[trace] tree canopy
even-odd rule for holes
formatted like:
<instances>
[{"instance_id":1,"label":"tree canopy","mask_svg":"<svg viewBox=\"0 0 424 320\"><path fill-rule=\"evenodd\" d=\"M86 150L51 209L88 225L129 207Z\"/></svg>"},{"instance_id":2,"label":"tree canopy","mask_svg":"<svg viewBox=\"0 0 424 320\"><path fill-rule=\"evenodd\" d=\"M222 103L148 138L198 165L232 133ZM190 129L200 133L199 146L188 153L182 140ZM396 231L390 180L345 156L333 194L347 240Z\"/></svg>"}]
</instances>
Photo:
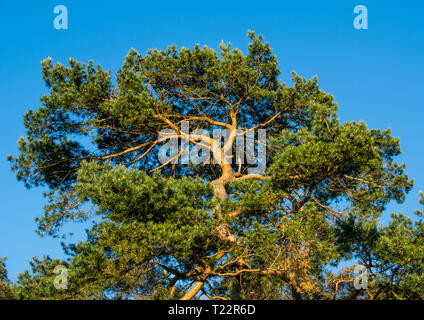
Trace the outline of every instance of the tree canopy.
<instances>
[{"instance_id":1,"label":"tree canopy","mask_svg":"<svg viewBox=\"0 0 424 320\"><path fill-rule=\"evenodd\" d=\"M317 78L305 79L293 72L292 85L282 84L276 57L262 36L249 32L250 41L246 54L221 42L219 53L207 47L153 49L142 55L132 48L115 76L90 62L86 64L70 58L67 66L48 59L42 61L42 76L50 92L41 98L42 106L25 114L24 121L28 136L19 138L19 156L9 156L15 176L29 187L48 187L44 216L37 218L40 235L61 236L63 223L95 219L93 227L87 231L87 241L62 245L69 258L63 261L46 257L32 261L33 271L22 274L13 290L16 298L27 299L194 299L202 297L213 299L420 299L424 297L423 263L424 259L423 223L395 213L388 225L380 225L379 218L390 201L402 202L414 184L405 172L405 166L394 161L400 153L399 139L391 136L390 130L369 129L364 122L339 122L334 97L318 87ZM245 159L251 155L246 148L236 152L236 141L249 136L256 142L254 149L259 154L260 143L257 131L266 129L266 158L257 161L266 166L265 172L254 172L254 166ZM354 288L354 268L336 269L343 261L354 261L368 268L368 288ZM184 161L185 148L192 151L197 146L211 150L209 161L197 164ZM69 279L67 290L57 290L53 285L56 265L67 266ZM159 162L162 146L174 138L181 146L169 161ZM211 134L218 129L226 130L227 137L222 142ZM163 130L172 130L173 136L162 136ZM184 123L189 123L189 134L182 129Z\"/></svg>"}]
</instances>

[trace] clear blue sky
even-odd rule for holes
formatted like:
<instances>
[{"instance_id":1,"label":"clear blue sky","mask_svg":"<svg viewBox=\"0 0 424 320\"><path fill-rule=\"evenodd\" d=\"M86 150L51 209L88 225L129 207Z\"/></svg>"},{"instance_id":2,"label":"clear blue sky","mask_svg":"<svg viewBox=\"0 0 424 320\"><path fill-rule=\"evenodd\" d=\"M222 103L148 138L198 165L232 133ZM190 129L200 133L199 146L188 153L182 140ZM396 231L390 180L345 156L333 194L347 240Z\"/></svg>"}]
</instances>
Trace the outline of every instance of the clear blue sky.
<instances>
[{"instance_id":1,"label":"clear blue sky","mask_svg":"<svg viewBox=\"0 0 424 320\"><path fill-rule=\"evenodd\" d=\"M282 71L282 79L288 82L292 69L304 77L318 76L321 88L334 95L339 105L339 115L342 120L363 120L372 128L391 128L393 135L400 137L403 154L398 161L407 163L407 171L415 180L415 186L403 205L391 204L387 212L402 211L409 214L418 207L418 190L424 190L424 173L422 166L424 147L422 124L424 117L424 85L422 79L424 72L424 1L311 1L299 0L283 1L159 1L50 1L2 2L0 13L0 104L2 118L0 148L0 256L8 256L9 277L15 281L18 272L28 268L31 257L46 254L63 258L59 240L38 237L34 217L42 214L42 208L45 203L41 189L28 190L16 180L6 159L7 154L17 154L17 139L25 133L21 117L27 109L39 107L39 97L46 92L40 73L40 61L48 56L65 64L69 56L85 62L90 59L107 69L117 71L130 47L143 53L150 48L163 48L174 43L178 46L190 47L197 43L215 48L222 39L245 51L248 43L247 30L253 30L264 35L276 54ZM353 28L353 8L360 4L367 5L369 17L369 29L358 31ZM60 3L68 7L69 30L56 30L53 26L54 15L53 8ZM78 240L82 233L78 232L73 239ZM81 230L80 226L71 229Z\"/></svg>"}]
</instances>

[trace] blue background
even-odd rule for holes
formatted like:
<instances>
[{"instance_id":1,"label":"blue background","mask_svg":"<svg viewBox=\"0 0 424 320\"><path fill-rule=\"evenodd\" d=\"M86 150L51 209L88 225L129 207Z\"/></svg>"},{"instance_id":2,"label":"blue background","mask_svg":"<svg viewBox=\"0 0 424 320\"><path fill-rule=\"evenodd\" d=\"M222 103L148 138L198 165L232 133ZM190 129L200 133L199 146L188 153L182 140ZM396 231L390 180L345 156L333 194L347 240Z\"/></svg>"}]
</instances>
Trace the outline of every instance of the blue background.
<instances>
[{"instance_id":1,"label":"blue background","mask_svg":"<svg viewBox=\"0 0 424 320\"><path fill-rule=\"evenodd\" d=\"M284 81L290 83L290 73L293 69L303 77L318 76L321 88L334 95L339 105L339 115L342 120L363 120L372 128L392 128L392 135L400 137L403 154L398 160L407 164L407 171L415 180L415 186L402 206L394 203L389 206L382 220L387 223L390 212L401 211L409 215L418 207L418 191L424 189L424 175L421 165L424 154L422 124L424 113L423 105L424 41L424 5L422 1L282 1L126 1L58 1L3 2L0 12L0 104L2 119L0 130L0 256L8 256L9 277L15 281L18 273L29 267L31 257L49 254L55 257L63 257L59 239L41 238L35 232L35 217L42 214L42 208L46 201L42 196L42 188L27 190L22 183L17 182L6 159L7 154L17 155L17 139L25 134L21 115L29 108L38 108L40 96L47 92L40 74L40 61L49 56L55 61L66 63L69 57L86 62L90 59L115 72L121 65L127 52L133 47L143 54L150 48L164 48L174 43L178 46L192 47L195 43L204 44L216 49L222 39L245 52L248 44L247 31L253 30L264 35L277 56ZM357 31L353 26L353 8L360 4L367 5L369 17L369 29ZM53 8L61 3L68 8L69 30L55 30ZM82 239L84 226L79 225L66 228L77 231L72 240Z\"/></svg>"}]
</instances>

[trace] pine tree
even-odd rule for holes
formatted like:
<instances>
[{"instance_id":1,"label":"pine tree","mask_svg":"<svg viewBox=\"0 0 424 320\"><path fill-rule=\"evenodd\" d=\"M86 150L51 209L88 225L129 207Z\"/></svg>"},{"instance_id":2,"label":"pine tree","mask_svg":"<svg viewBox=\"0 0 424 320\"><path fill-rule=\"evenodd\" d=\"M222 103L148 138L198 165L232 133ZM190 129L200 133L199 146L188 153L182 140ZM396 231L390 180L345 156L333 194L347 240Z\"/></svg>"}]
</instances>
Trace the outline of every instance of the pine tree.
<instances>
[{"instance_id":1,"label":"pine tree","mask_svg":"<svg viewBox=\"0 0 424 320\"><path fill-rule=\"evenodd\" d=\"M368 129L364 122L339 122L334 97L320 89L316 78L307 80L293 72L293 85L282 84L276 56L262 37L249 32L250 43L246 54L221 42L220 52L197 45L192 49L171 47L165 50L150 50L146 55L130 50L116 77L91 62L85 64L70 58L68 66L52 62L51 58L42 61L42 75L50 93L41 98L42 106L24 114L27 137L19 139L19 157L8 157L18 178L28 187L43 186L49 188L44 216L38 218L38 231L41 235L60 236L62 225L69 221L85 221L94 218L96 222L87 232L88 240L63 246L69 257L66 262L47 258L33 260L33 272L21 275L15 290L21 299L195 299L201 296L213 299L384 299L423 298L423 224L396 214L388 226L378 225L379 218L389 201L402 202L412 185L403 165L395 162L395 157L400 154L399 139L391 136L389 130ZM246 149L235 159L224 155L236 153L236 141L261 129L267 129L266 172L254 172L246 160ZM187 139L192 146L200 145L212 151L211 155L223 155L215 162L198 164L183 163ZM367 288L356 289L353 283L355 275L351 267L340 272L328 271L346 260L355 260L370 270ZM173 130L173 136L183 147L166 163L159 162L161 146L169 140L159 134L165 129ZM60 264L67 266L69 279L67 291L54 290L54 267ZM206 133L216 129L226 129L229 137L224 144ZM181 125L186 120L190 125L190 135L183 131Z\"/></svg>"}]
</instances>

